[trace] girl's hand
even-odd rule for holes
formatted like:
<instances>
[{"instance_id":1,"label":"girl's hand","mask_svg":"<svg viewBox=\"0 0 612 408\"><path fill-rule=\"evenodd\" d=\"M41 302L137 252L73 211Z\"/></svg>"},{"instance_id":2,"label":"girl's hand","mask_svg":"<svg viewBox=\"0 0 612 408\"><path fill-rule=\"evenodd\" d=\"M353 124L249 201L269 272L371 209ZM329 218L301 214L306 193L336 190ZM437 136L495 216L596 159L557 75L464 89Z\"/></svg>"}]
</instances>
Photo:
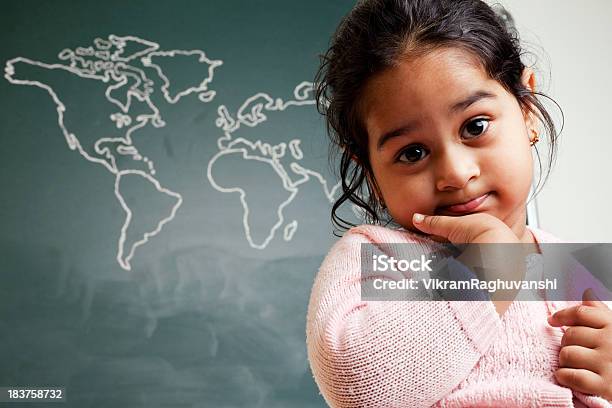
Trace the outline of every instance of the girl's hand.
<instances>
[{"instance_id":1,"label":"girl's hand","mask_svg":"<svg viewBox=\"0 0 612 408\"><path fill-rule=\"evenodd\" d=\"M415 213L413 217L413 222L414 226L423 232L431 235L431 238L437 241L449 241L454 244L477 243L520 243L519 239L509 227L501 220L487 213L475 213L462 216L424 216L423 220L419 222L419 217L424 215Z\"/></svg>"},{"instance_id":2,"label":"girl's hand","mask_svg":"<svg viewBox=\"0 0 612 408\"><path fill-rule=\"evenodd\" d=\"M595 297L591 289L587 289L583 295L583 304L558 311L549 318L549 325L554 326L569 326L562 338L559 356L559 368L555 373L556 380L561 384L583 393L597 395L612 402L612 312L607 305Z\"/></svg>"},{"instance_id":3,"label":"girl's hand","mask_svg":"<svg viewBox=\"0 0 612 408\"><path fill-rule=\"evenodd\" d=\"M501 220L489 214L483 213L476 213L454 217L448 216L424 216L418 213L413 216L413 223L416 228L430 235L433 240L440 242L445 242L449 241L454 244L520 243L520 241L511 229ZM491 246L467 245L457 260L470 268L482 280L493 280L500 279L521 281L525 275L525 263L521 261L524 255L524 245L517 245L504 246L496 245ZM518 289L496 291L490 297L493 304L498 314L501 315L508 309L518 293ZM419 215L425 218L419 221Z\"/></svg>"}]
</instances>

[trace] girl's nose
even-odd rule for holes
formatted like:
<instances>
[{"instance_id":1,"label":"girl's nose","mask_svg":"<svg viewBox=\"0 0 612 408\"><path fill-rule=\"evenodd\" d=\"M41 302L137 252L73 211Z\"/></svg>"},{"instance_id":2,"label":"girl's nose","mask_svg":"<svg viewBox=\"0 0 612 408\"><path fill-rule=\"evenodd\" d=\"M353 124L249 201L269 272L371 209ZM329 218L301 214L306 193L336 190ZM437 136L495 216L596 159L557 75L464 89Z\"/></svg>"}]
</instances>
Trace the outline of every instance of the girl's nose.
<instances>
[{"instance_id":1,"label":"girl's nose","mask_svg":"<svg viewBox=\"0 0 612 408\"><path fill-rule=\"evenodd\" d=\"M447 149L441 153L435 164L436 184L437 189L441 191L463 189L472 178L477 178L480 174L480 170L475 156L472 152L468 151L468 147L460 145Z\"/></svg>"}]
</instances>

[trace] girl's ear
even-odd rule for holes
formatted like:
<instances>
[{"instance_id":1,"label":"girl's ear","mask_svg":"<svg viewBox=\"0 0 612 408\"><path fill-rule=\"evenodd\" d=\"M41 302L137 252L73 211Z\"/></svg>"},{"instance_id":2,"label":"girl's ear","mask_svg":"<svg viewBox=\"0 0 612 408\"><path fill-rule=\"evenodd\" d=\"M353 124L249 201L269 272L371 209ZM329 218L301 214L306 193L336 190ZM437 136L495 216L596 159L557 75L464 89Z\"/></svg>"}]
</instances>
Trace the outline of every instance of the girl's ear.
<instances>
[{"instance_id":1,"label":"girl's ear","mask_svg":"<svg viewBox=\"0 0 612 408\"><path fill-rule=\"evenodd\" d=\"M531 91L532 93L536 91L536 80L534 71L530 67L525 67L521 76L521 81L527 90ZM537 121L534 112L525 111L523 112L526 125L529 129L536 129L536 125Z\"/></svg>"},{"instance_id":2,"label":"girl's ear","mask_svg":"<svg viewBox=\"0 0 612 408\"><path fill-rule=\"evenodd\" d=\"M531 68L527 67L525 67L522 74L521 78L521 82L522 82L524 86L532 92L535 92L536 88L536 81L534 72Z\"/></svg>"}]
</instances>

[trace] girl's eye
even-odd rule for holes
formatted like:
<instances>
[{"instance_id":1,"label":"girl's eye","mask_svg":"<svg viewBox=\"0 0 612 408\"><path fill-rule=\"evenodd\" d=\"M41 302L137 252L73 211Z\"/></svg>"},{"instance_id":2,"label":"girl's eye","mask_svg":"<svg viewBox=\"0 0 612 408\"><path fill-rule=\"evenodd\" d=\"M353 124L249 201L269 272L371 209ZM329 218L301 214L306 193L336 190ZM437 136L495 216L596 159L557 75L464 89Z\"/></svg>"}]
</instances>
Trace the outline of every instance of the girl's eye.
<instances>
[{"instance_id":1,"label":"girl's eye","mask_svg":"<svg viewBox=\"0 0 612 408\"><path fill-rule=\"evenodd\" d=\"M477 137L485 133L488 128L490 120L485 118L478 118L467 123L467 124L464 128L471 136L470 138L468 135L467 139L472 139Z\"/></svg>"},{"instance_id":2,"label":"girl's eye","mask_svg":"<svg viewBox=\"0 0 612 408\"><path fill-rule=\"evenodd\" d=\"M426 149L421 145L412 145L401 151L399 155L397 160L401 162L408 163L414 163L418 161L426 155ZM406 157L407 160L401 160L402 157Z\"/></svg>"}]
</instances>

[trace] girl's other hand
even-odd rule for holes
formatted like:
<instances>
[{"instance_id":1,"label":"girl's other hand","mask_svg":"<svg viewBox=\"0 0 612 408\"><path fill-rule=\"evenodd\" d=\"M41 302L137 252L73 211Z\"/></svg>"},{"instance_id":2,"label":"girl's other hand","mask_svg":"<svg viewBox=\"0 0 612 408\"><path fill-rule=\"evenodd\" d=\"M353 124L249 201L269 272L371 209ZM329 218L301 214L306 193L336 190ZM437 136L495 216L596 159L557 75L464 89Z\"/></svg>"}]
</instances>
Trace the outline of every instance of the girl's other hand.
<instances>
[{"instance_id":1,"label":"girl's other hand","mask_svg":"<svg viewBox=\"0 0 612 408\"><path fill-rule=\"evenodd\" d=\"M449 241L453 244L482 243L519 243L520 241L511 229L501 220L487 213L476 213L460 216L429 216L415 213L413 217L413 222L414 226L423 232L430 235L432 239L441 242ZM425 217L419 222L419 216Z\"/></svg>"},{"instance_id":2,"label":"girl's other hand","mask_svg":"<svg viewBox=\"0 0 612 408\"><path fill-rule=\"evenodd\" d=\"M556 327L563 326L569 326L562 337L559 358L559 368L554 374L559 383L579 392L600 396L612 402L612 312L605 303L596 298L590 288L583 293L582 304L561 310L557 312L549 318L549 324Z\"/></svg>"}]
</instances>

